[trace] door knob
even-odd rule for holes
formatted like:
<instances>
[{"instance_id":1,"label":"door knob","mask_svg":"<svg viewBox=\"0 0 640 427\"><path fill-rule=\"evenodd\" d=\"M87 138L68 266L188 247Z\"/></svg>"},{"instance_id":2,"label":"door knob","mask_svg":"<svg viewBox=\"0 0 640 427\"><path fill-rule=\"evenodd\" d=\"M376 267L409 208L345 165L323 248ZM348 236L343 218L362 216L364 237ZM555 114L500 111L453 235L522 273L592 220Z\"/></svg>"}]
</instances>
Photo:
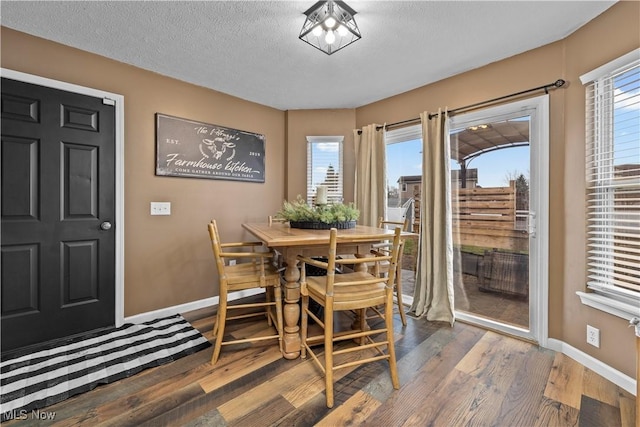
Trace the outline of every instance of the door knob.
<instances>
[{"instance_id":1,"label":"door knob","mask_svg":"<svg viewBox=\"0 0 640 427\"><path fill-rule=\"evenodd\" d=\"M103 230L107 230L111 229L112 225L110 222L106 221L100 224L100 228Z\"/></svg>"}]
</instances>

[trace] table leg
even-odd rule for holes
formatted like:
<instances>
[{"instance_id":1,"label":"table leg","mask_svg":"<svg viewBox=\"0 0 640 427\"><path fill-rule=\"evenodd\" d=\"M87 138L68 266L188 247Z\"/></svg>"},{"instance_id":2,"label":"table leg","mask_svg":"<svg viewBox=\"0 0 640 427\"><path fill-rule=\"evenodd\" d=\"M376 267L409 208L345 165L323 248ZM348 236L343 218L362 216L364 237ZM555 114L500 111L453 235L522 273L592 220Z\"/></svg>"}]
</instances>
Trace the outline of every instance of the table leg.
<instances>
[{"instance_id":1,"label":"table leg","mask_svg":"<svg viewBox=\"0 0 640 427\"><path fill-rule=\"evenodd\" d=\"M301 343L299 323L300 315L300 308L299 304L300 296L300 282L299 284L300 273L297 266L298 262L295 254L291 255L285 255L286 263L286 268L284 274L285 283L284 288L284 305L283 309L284 315L283 357L287 359L294 359L300 356Z\"/></svg>"},{"instance_id":2,"label":"table leg","mask_svg":"<svg viewBox=\"0 0 640 427\"><path fill-rule=\"evenodd\" d=\"M366 321L366 309L364 312L361 310L357 310L354 312L355 316L352 326L352 329L357 330L369 330L370 328ZM365 263L360 263L358 264L354 264L353 270L356 272L368 272L368 265ZM355 339L353 340L360 345L364 345L364 337ZM357 253L353 255L357 258L362 258L368 255ZM362 316L364 313L365 317Z\"/></svg>"}]
</instances>

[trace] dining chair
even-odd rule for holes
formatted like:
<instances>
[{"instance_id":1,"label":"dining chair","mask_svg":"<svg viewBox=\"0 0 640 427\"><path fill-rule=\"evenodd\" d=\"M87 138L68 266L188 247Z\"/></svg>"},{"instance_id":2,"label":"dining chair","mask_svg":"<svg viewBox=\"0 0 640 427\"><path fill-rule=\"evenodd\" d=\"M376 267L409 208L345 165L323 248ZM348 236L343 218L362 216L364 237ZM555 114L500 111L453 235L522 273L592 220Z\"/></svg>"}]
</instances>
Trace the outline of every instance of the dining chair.
<instances>
[{"instance_id":1,"label":"dining chair","mask_svg":"<svg viewBox=\"0 0 640 427\"><path fill-rule=\"evenodd\" d=\"M301 357L306 358L309 353L325 376L326 404L330 409L334 404L333 378L336 370L381 360L388 360L392 384L395 389L399 389L393 330L393 316L385 316L383 327L379 327L381 322L367 326L364 311L368 308L383 304L387 313L393 311L393 280L399 253L401 228L396 228L390 254L346 259L339 257L337 251L340 240L337 229L333 228L330 232L330 240L325 262L300 255L296 258L301 262L301 292L302 302L301 325ZM336 267L342 264L350 265L361 263L379 264L384 261L391 263L388 277L380 277L377 271L372 274L367 271L347 272L336 274ZM334 313L355 311L360 313L359 329L340 332L334 331ZM318 276L307 276L305 272L307 264L326 271L326 275ZM309 336L309 317L322 328L321 334ZM309 307L310 299L323 307L322 314L318 317ZM315 352L311 347L324 343L324 363L320 359L319 353ZM342 360L342 355L347 355L358 351L356 361L351 357L346 360ZM390 238L389 234L370 236L374 239L385 240ZM374 341L374 336L385 335L380 341ZM378 354L372 355L374 349Z\"/></svg>"},{"instance_id":2,"label":"dining chair","mask_svg":"<svg viewBox=\"0 0 640 427\"><path fill-rule=\"evenodd\" d=\"M284 218L279 217L276 215L269 215L268 218L268 222L269 226L270 226L275 223L284 223L288 222L288 220Z\"/></svg>"},{"instance_id":3,"label":"dining chair","mask_svg":"<svg viewBox=\"0 0 640 427\"><path fill-rule=\"evenodd\" d=\"M208 229L218 273L219 281L219 305L213 331L215 342L211 365L217 363L222 345L228 345L277 339L282 351L283 323L283 313L279 271L272 264L273 252L256 250L263 242L248 242L222 243L220 239L216 220L212 220L208 225ZM269 326L274 326L277 333L269 335L235 339L224 339L225 327L228 321L252 317L265 315ZM256 288L265 288L265 302L260 302L228 304L229 292L245 290ZM236 265L230 265L224 259L236 260ZM236 310L237 315L229 316L230 310ZM249 309L262 308L265 310L256 312Z\"/></svg>"},{"instance_id":4,"label":"dining chair","mask_svg":"<svg viewBox=\"0 0 640 427\"><path fill-rule=\"evenodd\" d=\"M398 265L396 272L394 291L394 297L401 319L403 326L407 326L407 322L402 297L402 263L404 247L404 239L401 239L398 258ZM384 218L380 216L378 223L378 228L390 228L401 227L404 232L408 226L408 218L403 221L398 221L384 220ZM378 255L386 256L389 255L391 244L387 242L372 245L372 253ZM389 262L382 262L378 267L380 274L384 275L388 275L390 266ZM377 315L383 315L375 306L372 310L376 311ZM373 273L373 266L369 266L369 271Z\"/></svg>"}]
</instances>

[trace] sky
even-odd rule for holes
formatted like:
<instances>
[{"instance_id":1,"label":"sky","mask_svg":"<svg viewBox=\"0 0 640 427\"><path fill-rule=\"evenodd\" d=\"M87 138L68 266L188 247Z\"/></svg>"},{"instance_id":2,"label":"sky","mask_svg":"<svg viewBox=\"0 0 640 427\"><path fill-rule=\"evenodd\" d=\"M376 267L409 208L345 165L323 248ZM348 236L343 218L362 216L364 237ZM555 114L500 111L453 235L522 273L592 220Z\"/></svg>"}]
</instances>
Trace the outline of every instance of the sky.
<instances>
[{"instance_id":1,"label":"sky","mask_svg":"<svg viewBox=\"0 0 640 427\"><path fill-rule=\"evenodd\" d=\"M529 146L509 148L483 154L472 160L468 164L467 168L478 168L479 185L483 187L501 187L507 185L506 175L523 174L528 178L530 169L529 162ZM421 139L387 145L387 176L389 185L397 187L397 182L400 176L407 175L422 175L422 154ZM454 160L451 164L451 169L461 169Z\"/></svg>"},{"instance_id":2,"label":"sky","mask_svg":"<svg viewBox=\"0 0 640 427\"><path fill-rule=\"evenodd\" d=\"M506 175L523 174L529 178L529 147L515 147L484 154L469 162L468 167L478 169L479 184L483 187L501 187L507 185ZM401 175L422 175L422 152L421 139L399 143L387 145L387 176L389 185L397 187L397 181ZM327 167L331 163L335 168L339 163L339 143L314 143L312 147L312 154L314 161L314 169L312 174L313 186L321 183L325 180ZM457 162L452 162L451 169L459 169Z\"/></svg>"}]
</instances>

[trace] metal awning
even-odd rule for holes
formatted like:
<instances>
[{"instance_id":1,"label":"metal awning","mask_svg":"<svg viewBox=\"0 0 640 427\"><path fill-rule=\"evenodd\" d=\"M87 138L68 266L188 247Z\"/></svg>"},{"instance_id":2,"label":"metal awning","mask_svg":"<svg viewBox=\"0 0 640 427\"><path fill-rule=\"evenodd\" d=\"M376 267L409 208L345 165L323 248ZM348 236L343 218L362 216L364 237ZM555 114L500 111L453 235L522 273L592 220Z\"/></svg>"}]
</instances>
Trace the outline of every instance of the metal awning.
<instances>
[{"instance_id":1,"label":"metal awning","mask_svg":"<svg viewBox=\"0 0 640 427\"><path fill-rule=\"evenodd\" d=\"M509 120L498 122L494 122L452 131L450 136L451 154L451 158L461 164L465 164L470 160L482 154L501 149L519 146L525 146L529 145L530 134L529 127L530 122L527 117L526 119Z\"/></svg>"}]
</instances>

